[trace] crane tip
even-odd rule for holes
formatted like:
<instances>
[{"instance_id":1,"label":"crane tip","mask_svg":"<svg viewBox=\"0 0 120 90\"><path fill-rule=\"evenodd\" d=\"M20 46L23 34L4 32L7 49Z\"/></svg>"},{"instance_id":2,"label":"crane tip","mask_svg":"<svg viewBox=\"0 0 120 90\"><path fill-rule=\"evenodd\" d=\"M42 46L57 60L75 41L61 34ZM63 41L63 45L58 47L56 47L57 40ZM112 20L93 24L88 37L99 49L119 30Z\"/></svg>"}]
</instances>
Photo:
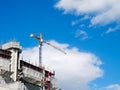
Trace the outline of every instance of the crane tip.
<instances>
[{"instance_id":1,"label":"crane tip","mask_svg":"<svg viewBox=\"0 0 120 90\"><path fill-rule=\"evenodd\" d=\"M34 37L34 34L30 34L30 37Z\"/></svg>"}]
</instances>

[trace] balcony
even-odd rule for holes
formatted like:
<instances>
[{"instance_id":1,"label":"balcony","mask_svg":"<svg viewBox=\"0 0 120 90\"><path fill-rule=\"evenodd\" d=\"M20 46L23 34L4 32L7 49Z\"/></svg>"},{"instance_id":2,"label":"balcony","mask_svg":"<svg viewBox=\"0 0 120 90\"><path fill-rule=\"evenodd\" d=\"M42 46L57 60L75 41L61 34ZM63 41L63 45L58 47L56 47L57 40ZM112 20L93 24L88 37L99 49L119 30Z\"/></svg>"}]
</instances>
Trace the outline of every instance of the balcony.
<instances>
[{"instance_id":1,"label":"balcony","mask_svg":"<svg viewBox=\"0 0 120 90\"><path fill-rule=\"evenodd\" d=\"M24 79L32 83L37 83L38 82L39 83L42 79L42 73L41 73L30 68L25 67L21 68L23 69Z\"/></svg>"},{"instance_id":2,"label":"balcony","mask_svg":"<svg viewBox=\"0 0 120 90\"><path fill-rule=\"evenodd\" d=\"M20 61L20 64L22 69L23 75L23 79L28 82L31 83L35 84L39 84L39 86L43 78L42 68L41 70L40 68L28 63L24 61Z\"/></svg>"}]
</instances>

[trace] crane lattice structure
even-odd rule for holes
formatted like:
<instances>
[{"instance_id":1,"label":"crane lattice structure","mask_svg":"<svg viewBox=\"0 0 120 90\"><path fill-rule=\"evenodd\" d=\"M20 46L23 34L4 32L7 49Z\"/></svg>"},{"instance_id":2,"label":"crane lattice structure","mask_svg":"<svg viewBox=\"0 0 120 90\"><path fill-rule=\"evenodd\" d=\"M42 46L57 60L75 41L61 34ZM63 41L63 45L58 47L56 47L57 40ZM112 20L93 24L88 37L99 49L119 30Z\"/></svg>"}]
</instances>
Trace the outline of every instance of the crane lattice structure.
<instances>
[{"instance_id":1,"label":"crane lattice structure","mask_svg":"<svg viewBox=\"0 0 120 90\"><path fill-rule=\"evenodd\" d=\"M31 34L30 37L32 37L36 38L39 42L39 66L42 65L42 49L43 43L45 43L50 46L65 54L68 54L66 52L59 48L44 40L43 41L42 34L41 32L40 35L41 36L36 36L35 34Z\"/></svg>"}]
</instances>

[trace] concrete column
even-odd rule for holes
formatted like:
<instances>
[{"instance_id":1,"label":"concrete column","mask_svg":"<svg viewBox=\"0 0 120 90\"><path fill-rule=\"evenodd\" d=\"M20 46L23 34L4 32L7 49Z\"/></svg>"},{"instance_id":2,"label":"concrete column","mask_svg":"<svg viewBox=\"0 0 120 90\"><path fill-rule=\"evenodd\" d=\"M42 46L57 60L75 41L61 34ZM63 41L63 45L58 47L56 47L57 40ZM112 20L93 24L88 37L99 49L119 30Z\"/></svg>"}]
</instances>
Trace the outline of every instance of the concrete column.
<instances>
[{"instance_id":1,"label":"concrete column","mask_svg":"<svg viewBox=\"0 0 120 90\"><path fill-rule=\"evenodd\" d=\"M12 55L11 60L11 71L14 72L11 76L11 77L15 82L17 79L17 74L18 64L19 54L18 50L14 49L10 50L12 52L12 53L11 57Z\"/></svg>"}]
</instances>

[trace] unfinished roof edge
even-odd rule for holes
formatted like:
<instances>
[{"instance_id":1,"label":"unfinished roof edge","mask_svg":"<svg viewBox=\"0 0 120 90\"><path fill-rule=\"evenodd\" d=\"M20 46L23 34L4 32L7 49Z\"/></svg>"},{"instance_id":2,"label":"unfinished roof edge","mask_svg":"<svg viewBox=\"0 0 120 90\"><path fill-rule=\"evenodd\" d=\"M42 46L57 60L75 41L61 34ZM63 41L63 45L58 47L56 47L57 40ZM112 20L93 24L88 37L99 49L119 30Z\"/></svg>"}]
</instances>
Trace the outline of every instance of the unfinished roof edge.
<instances>
[{"instance_id":1,"label":"unfinished roof edge","mask_svg":"<svg viewBox=\"0 0 120 90\"><path fill-rule=\"evenodd\" d=\"M22 51L22 47L21 47L19 42L12 41L7 43L6 43L1 46L1 48L5 50L14 49L18 49L20 53Z\"/></svg>"}]
</instances>

